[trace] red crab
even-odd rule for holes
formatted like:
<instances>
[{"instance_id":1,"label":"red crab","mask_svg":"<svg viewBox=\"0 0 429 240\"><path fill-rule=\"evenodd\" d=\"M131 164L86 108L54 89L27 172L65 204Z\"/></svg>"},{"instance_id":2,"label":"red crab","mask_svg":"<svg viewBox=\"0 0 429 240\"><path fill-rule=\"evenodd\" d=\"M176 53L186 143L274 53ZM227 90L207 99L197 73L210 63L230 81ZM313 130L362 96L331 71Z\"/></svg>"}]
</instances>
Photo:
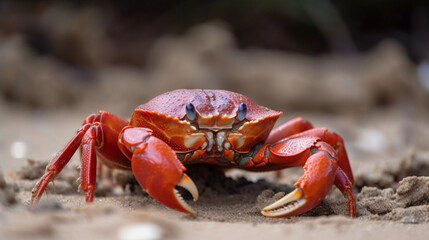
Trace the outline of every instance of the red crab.
<instances>
[{"instance_id":1,"label":"red crab","mask_svg":"<svg viewBox=\"0 0 429 240\"><path fill-rule=\"evenodd\" d=\"M51 162L33 191L32 205L40 198L49 183L57 176L80 146L81 152L81 184L87 202L92 202L96 181L97 160L111 168L117 168L132 171L140 185L154 198L170 208L187 213L195 213L189 205L184 201L175 187L181 186L191 193L195 202L198 198L198 192L194 183L186 174L184 164L205 163L231 168L239 168L254 171L278 170L288 167L303 165L305 172L295 184L294 190L276 202L262 209L262 214L269 217L288 217L301 214L313 208L323 200L333 184L341 191L348 200L349 216L356 217L356 203L352 191L353 177L343 140L339 135L324 128L313 128L312 124L299 118L291 120L272 130L276 121L282 113L258 105L248 98L240 94L223 90L177 90L160 95L136 108L129 122L111 113L104 111L88 116L74 136Z\"/></svg>"}]
</instances>

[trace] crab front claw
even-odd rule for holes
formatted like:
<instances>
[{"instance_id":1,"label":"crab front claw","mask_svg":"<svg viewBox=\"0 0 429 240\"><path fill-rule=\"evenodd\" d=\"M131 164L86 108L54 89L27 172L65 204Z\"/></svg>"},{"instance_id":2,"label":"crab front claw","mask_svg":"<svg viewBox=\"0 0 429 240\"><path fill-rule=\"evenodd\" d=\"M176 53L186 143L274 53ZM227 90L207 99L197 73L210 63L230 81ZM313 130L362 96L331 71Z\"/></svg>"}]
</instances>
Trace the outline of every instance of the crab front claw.
<instances>
[{"instance_id":1,"label":"crab front claw","mask_svg":"<svg viewBox=\"0 0 429 240\"><path fill-rule=\"evenodd\" d=\"M192 214L196 213L183 199L176 187L178 186L183 188L190 192L196 202L198 198L198 190L191 178L184 173L186 169L178 159L174 151L164 142L158 138L152 135L152 131L146 128L126 127L122 132L119 142L119 146L123 153L131 158L131 168L139 184L146 190L148 194L167 207L183 212Z\"/></svg>"},{"instance_id":2,"label":"crab front claw","mask_svg":"<svg viewBox=\"0 0 429 240\"><path fill-rule=\"evenodd\" d=\"M170 208L183 212L191 214L196 214L196 211L191 208L188 203L184 200L182 196L179 192L176 187L179 186L187 190L192 196L194 201L198 201L198 192L197 188L194 183L189 176L183 173L182 177L176 185L173 184L161 179L162 177L160 174L152 178L153 184L147 185L149 186L144 187L148 193L150 195L158 201L164 205ZM138 182L143 186L140 182L142 181L142 178L136 175Z\"/></svg>"},{"instance_id":3,"label":"crab front claw","mask_svg":"<svg viewBox=\"0 0 429 240\"><path fill-rule=\"evenodd\" d=\"M289 217L298 215L308 211L318 205L325 197L334 183L337 174L338 164L327 151L321 150L327 144L319 143L322 147L319 149L315 148L306 162L304 166L304 173L295 184L295 190L294 190L276 202L262 209L261 213L268 217Z\"/></svg>"}]
</instances>

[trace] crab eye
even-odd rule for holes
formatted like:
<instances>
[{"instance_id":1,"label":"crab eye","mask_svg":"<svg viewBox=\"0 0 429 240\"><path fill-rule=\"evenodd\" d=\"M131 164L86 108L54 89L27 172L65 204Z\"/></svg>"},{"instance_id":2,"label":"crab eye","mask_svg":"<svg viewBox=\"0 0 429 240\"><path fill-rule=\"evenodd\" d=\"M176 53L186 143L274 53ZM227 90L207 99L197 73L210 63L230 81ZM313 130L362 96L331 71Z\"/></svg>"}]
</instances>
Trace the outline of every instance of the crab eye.
<instances>
[{"instance_id":1,"label":"crab eye","mask_svg":"<svg viewBox=\"0 0 429 240\"><path fill-rule=\"evenodd\" d=\"M187 103L186 108L186 114L188 119L192 121L196 119L196 111L194 105L191 103Z\"/></svg>"},{"instance_id":2,"label":"crab eye","mask_svg":"<svg viewBox=\"0 0 429 240\"><path fill-rule=\"evenodd\" d=\"M246 104L242 103L239 106L237 113L236 119L237 121L241 121L245 119L247 112L247 108Z\"/></svg>"}]
</instances>

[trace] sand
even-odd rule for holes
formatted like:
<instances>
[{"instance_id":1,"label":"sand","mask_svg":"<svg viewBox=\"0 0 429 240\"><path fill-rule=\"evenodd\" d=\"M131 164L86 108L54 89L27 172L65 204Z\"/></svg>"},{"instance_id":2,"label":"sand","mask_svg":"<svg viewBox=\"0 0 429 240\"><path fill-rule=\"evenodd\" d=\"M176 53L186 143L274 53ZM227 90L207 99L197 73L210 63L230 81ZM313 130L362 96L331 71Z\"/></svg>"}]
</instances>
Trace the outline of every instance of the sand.
<instances>
[{"instance_id":1,"label":"sand","mask_svg":"<svg viewBox=\"0 0 429 240\"><path fill-rule=\"evenodd\" d=\"M139 239L145 239L146 234L155 239L201 239L234 238L259 239L265 237L276 239L284 238L293 239L308 239L312 238L329 239L340 237L348 239L378 238L401 239L411 237L423 240L429 232L429 177L409 176L387 188L363 186L360 190L356 189L358 217L354 219L347 217L347 202L338 190L333 190L321 204L309 212L297 217L275 219L263 217L260 213L260 209L276 200L292 189L289 184L277 184L263 179L253 182L243 177L237 177L238 173L227 173L235 177L225 177L224 171L207 165L197 165L188 167L188 173L194 179L200 193L200 199L193 204L189 195L184 194L185 198L199 213L193 216L177 212L162 206L141 189L130 172L114 171L112 178L105 178L100 180L94 203L85 204L83 194L76 191L78 184L76 180L80 171L75 163L68 166L49 187L48 192L36 206L30 207L31 190L44 170L46 163L29 159L25 165L4 182L4 175L0 177L1 222L0 233L3 239L132 239L133 233L129 228L135 226L139 229ZM361 181L362 175L357 175L357 182ZM382 177L373 181L384 181Z\"/></svg>"}]
</instances>

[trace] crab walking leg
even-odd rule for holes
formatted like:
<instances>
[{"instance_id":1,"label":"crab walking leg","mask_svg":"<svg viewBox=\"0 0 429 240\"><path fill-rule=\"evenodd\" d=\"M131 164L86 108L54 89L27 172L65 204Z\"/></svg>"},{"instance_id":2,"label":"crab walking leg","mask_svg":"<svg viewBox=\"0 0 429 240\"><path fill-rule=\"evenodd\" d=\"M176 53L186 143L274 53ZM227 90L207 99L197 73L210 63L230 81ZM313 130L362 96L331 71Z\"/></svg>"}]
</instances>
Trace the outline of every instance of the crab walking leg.
<instances>
[{"instance_id":1,"label":"crab walking leg","mask_svg":"<svg viewBox=\"0 0 429 240\"><path fill-rule=\"evenodd\" d=\"M356 202L352 190L352 186L354 182L354 179L350 164L346 150L344 144L344 142L341 136L334 132L328 132L326 136L326 141L332 146L333 146L337 153L338 162L339 168L337 169L335 181L334 183L336 186L344 195L348 199L349 209L349 216L355 217L357 213L356 212Z\"/></svg>"},{"instance_id":2,"label":"crab walking leg","mask_svg":"<svg viewBox=\"0 0 429 240\"><path fill-rule=\"evenodd\" d=\"M100 147L100 144L97 144L97 142L100 142L100 137L102 140L102 131L101 127L97 126L91 126L85 134L82 140L81 147L81 160L82 164L81 175L81 186L85 194L85 198L86 202L93 202L93 195L95 190L96 174L97 166L96 147Z\"/></svg>"},{"instance_id":3,"label":"crab walking leg","mask_svg":"<svg viewBox=\"0 0 429 240\"><path fill-rule=\"evenodd\" d=\"M336 172L336 177L334 183L336 186L344 195L348 200L349 212L349 216L354 217L356 217L357 214L356 209L356 203L354 195L352 191L352 183L351 181L345 172L339 167Z\"/></svg>"},{"instance_id":4,"label":"crab walking leg","mask_svg":"<svg viewBox=\"0 0 429 240\"><path fill-rule=\"evenodd\" d=\"M131 161L132 170L139 184L154 198L166 206L179 211L192 214L196 213L183 199L175 187L180 186L190 192L196 202L198 198L198 192L196 187L192 180L184 173L186 169L178 159L171 147L161 140L152 135L152 130L146 128L136 127L127 127L122 132L119 141L119 145L124 154L132 154Z\"/></svg>"},{"instance_id":5,"label":"crab walking leg","mask_svg":"<svg viewBox=\"0 0 429 240\"><path fill-rule=\"evenodd\" d=\"M33 189L32 194L32 198L31 202L33 206L36 201L40 198L45 191L47 186L48 186L49 182L53 181L55 177L59 174L64 167L69 161L80 145L83 137L86 131L90 128L90 124L86 124L79 128L74 136L66 145L63 149L51 162L47 167L44 174Z\"/></svg>"},{"instance_id":6,"label":"crab walking leg","mask_svg":"<svg viewBox=\"0 0 429 240\"><path fill-rule=\"evenodd\" d=\"M81 151L82 168L81 175L81 185L85 193L87 203L92 201L96 178L96 173L97 157L110 167L114 167L124 169L130 169L130 163L126 156L124 156L117 146L117 141L120 130L128 124L127 121L109 112L101 111L97 114L91 114L85 119L82 125L77 131L75 135L51 162L47 167L45 173L33 189L32 205L41 197L49 183L56 177L70 160L80 145Z\"/></svg>"},{"instance_id":7,"label":"crab walking leg","mask_svg":"<svg viewBox=\"0 0 429 240\"><path fill-rule=\"evenodd\" d=\"M271 131L268 137L265 142L265 144L272 144L292 135L305 131L313 128L313 125L309 122L302 119L302 117L298 117L293 119L292 119L284 123Z\"/></svg>"},{"instance_id":8,"label":"crab walking leg","mask_svg":"<svg viewBox=\"0 0 429 240\"><path fill-rule=\"evenodd\" d=\"M354 179L350 164L347 153L346 151L344 142L341 136L334 132L327 132L325 137L325 141L329 144L335 149L337 154L339 167L342 169L345 176L350 182L352 184L354 183Z\"/></svg>"}]
</instances>

